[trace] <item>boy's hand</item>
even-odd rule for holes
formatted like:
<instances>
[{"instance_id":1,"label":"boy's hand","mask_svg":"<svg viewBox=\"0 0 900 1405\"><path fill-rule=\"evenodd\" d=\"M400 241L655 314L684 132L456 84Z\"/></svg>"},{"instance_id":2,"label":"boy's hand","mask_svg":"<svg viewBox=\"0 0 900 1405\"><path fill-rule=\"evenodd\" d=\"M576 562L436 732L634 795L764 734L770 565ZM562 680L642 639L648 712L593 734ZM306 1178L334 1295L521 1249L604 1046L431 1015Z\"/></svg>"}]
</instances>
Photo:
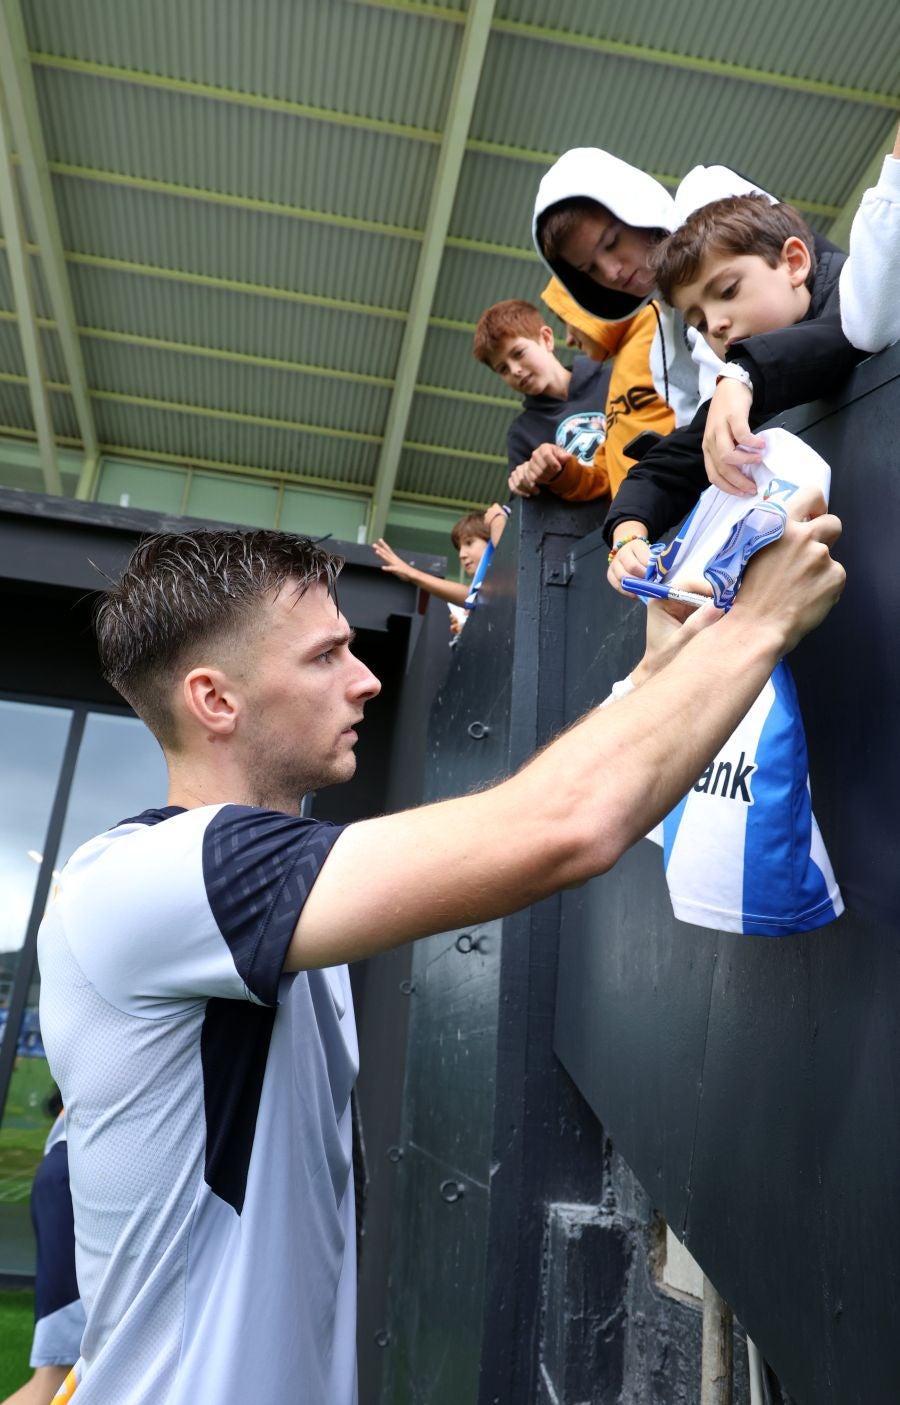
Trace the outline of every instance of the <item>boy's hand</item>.
<instances>
[{"instance_id":1,"label":"boy's hand","mask_svg":"<svg viewBox=\"0 0 900 1405\"><path fill-rule=\"evenodd\" d=\"M372 549L382 562L382 570L397 575L401 580L414 581L416 577L415 569L399 557L383 538L375 542Z\"/></svg>"},{"instance_id":2,"label":"boy's hand","mask_svg":"<svg viewBox=\"0 0 900 1405\"><path fill-rule=\"evenodd\" d=\"M493 502L484 514L484 523L489 532L491 542L496 548L505 529L508 518L508 513L499 503Z\"/></svg>"},{"instance_id":3,"label":"boy's hand","mask_svg":"<svg viewBox=\"0 0 900 1405\"><path fill-rule=\"evenodd\" d=\"M638 538L628 542L618 550L608 568L608 582L614 588L625 594L621 589L621 581L626 576L644 577L647 564L650 558L650 547L647 541L638 539L647 535L646 525L637 521L623 521L617 524L614 534L614 542L629 537Z\"/></svg>"},{"instance_id":4,"label":"boy's hand","mask_svg":"<svg viewBox=\"0 0 900 1405\"><path fill-rule=\"evenodd\" d=\"M742 465L760 462L762 453L754 451L764 447L765 441L753 433L749 424L749 416L752 400L751 390L739 380L723 377L718 383L711 401L703 441L703 449L706 471L711 484L730 494L748 496L757 493L756 483L742 471ZM739 446L752 446L747 449Z\"/></svg>"},{"instance_id":5,"label":"boy's hand","mask_svg":"<svg viewBox=\"0 0 900 1405\"><path fill-rule=\"evenodd\" d=\"M559 476L569 457L568 453L557 445L549 442L537 447L528 461L517 466L509 476L508 484L511 492L524 497L530 497L538 494L540 485Z\"/></svg>"}]
</instances>

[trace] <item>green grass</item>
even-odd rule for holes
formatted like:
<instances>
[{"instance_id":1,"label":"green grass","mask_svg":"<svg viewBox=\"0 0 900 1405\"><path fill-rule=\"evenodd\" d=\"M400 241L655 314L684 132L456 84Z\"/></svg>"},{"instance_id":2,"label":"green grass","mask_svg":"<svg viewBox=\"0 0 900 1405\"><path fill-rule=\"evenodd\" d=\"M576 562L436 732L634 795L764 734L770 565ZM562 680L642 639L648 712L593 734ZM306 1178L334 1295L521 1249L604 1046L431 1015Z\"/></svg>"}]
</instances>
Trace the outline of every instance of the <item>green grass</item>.
<instances>
[{"instance_id":1,"label":"green grass","mask_svg":"<svg viewBox=\"0 0 900 1405\"><path fill-rule=\"evenodd\" d=\"M45 1060L36 1058L18 1058L12 1075L0 1135L0 1199L7 1203L27 1201L34 1173L40 1161L51 1122L44 1109L44 1102L53 1084Z\"/></svg>"},{"instance_id":2,"label":"green grass","mask_svg":"<svg viewBox=\"0 0 900 1405\"><path fill-rule=\"evenodd\" d=\"M0 1400L4 1399L28 1380L31 1373L28 1363L32 1342L34 1301L33 1292L22 1290L2 1290L0 1294Z\"/></svg>"}]
</instances>

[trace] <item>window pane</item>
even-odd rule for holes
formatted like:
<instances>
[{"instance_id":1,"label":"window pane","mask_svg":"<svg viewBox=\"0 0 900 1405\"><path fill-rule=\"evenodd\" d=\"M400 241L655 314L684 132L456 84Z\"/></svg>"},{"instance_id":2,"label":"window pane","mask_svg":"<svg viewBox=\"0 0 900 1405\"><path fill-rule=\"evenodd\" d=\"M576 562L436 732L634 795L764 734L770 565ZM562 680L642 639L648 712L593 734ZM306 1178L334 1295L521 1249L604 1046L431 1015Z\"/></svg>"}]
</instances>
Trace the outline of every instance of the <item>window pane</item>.
<instances>
[{"instance_id":1,"label":"window pane","mask_svg":"<svg viewBox=\"0 0 900 1405\"><path fill-rule=\"evenodd\" d=\"M93 713L88 716L76 766L55 868L61 868L69 857L83 842L125 818L166 802L166 771L159 745L140 721L130 717ZM43 1051L38 1022L39 974L35 967L17 1046L17 1056L0 1133L0 1273L33 1273L33 1244L28 1203L32 1179L53 1119L47 1110L47 1100L54 1087ZM57 779L55 773L50 788L50 799ZM37 875L37 863L31 860L31 867Z\"/></svg>"},{"instance_id":2,"label":"window pane","mask_svg":"<svg viewBox=\"0 0 900 1405\"><path fill-rule=\"evenodd\" d=\"M88 717L77 763L59 849L57 867L61 869L73 852L85 841L111 827L121 820L149 808L164 805L167 791L166 768L159 745L144 724L135 718L111 714L92 713Z\"/></svg>"},{"instance_id":3,"label":"window pane","mask_svg":"<svg viewBox=\"0 0 900 1405\"><path fill-rule=\"evenodd\" d=\"M3 899L0 909L0 1036L5 1033L8 1007L39 874L47 828L72 715L70 710L0 700L0 877ZM39 1106L50 1088L34 1009L30 1009L19 1032L16 1063L9 1091L0 1139L0 1271L32 1272L32 1241L28 1202L32 1176L50 1123Z\"/></svg>"}]
</instances>

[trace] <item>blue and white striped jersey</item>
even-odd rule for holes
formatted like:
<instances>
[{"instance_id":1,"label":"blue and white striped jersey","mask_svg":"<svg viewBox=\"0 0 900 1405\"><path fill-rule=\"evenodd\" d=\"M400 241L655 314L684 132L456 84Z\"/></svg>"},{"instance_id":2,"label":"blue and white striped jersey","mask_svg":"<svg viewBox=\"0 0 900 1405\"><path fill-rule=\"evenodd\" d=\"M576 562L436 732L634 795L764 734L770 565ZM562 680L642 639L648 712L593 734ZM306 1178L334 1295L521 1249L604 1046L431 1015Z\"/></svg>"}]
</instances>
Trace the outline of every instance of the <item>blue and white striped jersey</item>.
<instances>
[{"instance_id":1,"label":"blue and white striped jersey","mask_svg":"<svg viewBox=\"0 0 900 1405\"><path fill-rule=\"evenodd\" d=\"M650 837L663 844L666 875L675 916L694 925L759 935L781 936L821 927L843 913L843 903L811 805L806 742L796 690L788 666L782 661L733 735L686 796ZM718 602L728 607L739 589L741 572L754 551L780 535L784 527L784 507L801 486L819 487L828 501L830 467L806 444L782 430L767 431L763 462L751 469L759 490L756 498L742 498L708 488L670 546L655 550L647 576L674 585L694 586L706 577Z\"/></svg>"}]
</instances>

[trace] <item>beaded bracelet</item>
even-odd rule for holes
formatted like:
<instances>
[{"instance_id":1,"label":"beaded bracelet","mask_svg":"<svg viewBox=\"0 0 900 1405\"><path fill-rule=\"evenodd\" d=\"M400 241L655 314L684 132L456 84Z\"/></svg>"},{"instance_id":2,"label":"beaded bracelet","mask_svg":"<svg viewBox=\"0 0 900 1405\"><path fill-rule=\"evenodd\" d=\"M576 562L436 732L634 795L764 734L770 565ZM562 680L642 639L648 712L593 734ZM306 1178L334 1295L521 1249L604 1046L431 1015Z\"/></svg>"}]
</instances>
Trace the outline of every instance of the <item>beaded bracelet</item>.
<instances>
[{"instance_id":1,"label":"beaded bracelet","mask_svg":"<svg viewBox=\"0 0 900 1405\"><path fill-rule=\"evenodd\" d=\"M616 541L613 546L608 555L608 564L612 563L619 550L627 544L633 541L642 541L650 546L650 539L646 536L637 534L633 534Z\"/></svg>"}]
</instances>

